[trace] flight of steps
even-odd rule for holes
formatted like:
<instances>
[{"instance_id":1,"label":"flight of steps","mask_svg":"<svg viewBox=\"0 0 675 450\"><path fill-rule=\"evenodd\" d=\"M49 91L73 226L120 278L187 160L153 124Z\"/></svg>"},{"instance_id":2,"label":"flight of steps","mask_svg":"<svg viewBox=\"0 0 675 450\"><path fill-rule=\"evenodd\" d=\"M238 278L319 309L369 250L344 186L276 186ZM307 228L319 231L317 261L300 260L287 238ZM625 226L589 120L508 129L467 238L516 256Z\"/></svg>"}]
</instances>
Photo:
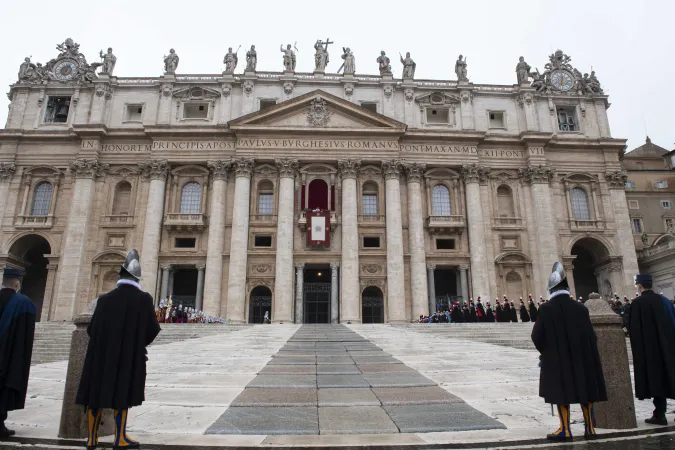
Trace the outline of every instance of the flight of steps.
<instances>
[{"instance_id":1,"label":"flight of steps","mask_svg":"<svg viewBox=\"0 0 675 450\"><path fill-rule=\"evenodd\" d=\"M69 322L41 322L36 324L32 361L32 365L67 360L69 356L71 339L75 326ZM161 324L162 331L152 345L158 345L228 333L239 330L246 325L200 324Z\"/></svg>"}]
</instances>

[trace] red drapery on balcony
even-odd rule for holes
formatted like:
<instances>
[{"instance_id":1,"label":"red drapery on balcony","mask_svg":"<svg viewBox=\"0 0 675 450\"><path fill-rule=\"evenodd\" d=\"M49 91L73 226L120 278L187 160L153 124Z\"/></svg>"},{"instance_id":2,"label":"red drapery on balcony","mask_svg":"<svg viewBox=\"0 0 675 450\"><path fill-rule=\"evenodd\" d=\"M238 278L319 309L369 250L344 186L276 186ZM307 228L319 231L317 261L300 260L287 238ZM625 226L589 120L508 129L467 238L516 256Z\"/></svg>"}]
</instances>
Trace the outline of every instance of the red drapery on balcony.
<instances>
[{"instance_id":1,"label":"red drapery on balcony","mask_svg":"<svg viewBox=\"0 0 675 450\"><path fill-rule=\"evenodd\" d=\"M321 179L315 179L310 182L308 191L308 209L313 210L318 209L323 211L328 210L328 204L329 192L327 183Z\"/></svg>"}]
</instances>

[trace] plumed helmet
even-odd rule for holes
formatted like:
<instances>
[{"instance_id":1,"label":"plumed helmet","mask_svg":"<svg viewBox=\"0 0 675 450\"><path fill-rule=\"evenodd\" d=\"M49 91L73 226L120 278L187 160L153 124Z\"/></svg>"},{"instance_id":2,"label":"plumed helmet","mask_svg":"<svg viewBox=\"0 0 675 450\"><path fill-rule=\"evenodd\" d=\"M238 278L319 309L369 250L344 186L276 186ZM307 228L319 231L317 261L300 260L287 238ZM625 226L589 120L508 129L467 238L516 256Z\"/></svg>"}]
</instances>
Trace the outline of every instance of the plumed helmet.
<instances>
[{"instance_id":1,"label":"plumed helmet","mask_svg":"<svg viewBox=\"0 0 675 450\"><path fill-rule=\"evenodd\" d=\"M567 277L562 264L559 262L555 262L553 266L551 276L550 274L547 290L551 293L553 289L562 283L565 282Z\"/></svg>"},{"instance_id":2,"label":"plumed helmet","mask_svg":"<svg viewBox=\"0 0 675 450\"><path fill-rule=\"evenodd\" d=\"M140 258L137 249L131 249L127 254L124 262L120 268L137 280L141 280L141 271Z\"/></svg>"}]
</instances>

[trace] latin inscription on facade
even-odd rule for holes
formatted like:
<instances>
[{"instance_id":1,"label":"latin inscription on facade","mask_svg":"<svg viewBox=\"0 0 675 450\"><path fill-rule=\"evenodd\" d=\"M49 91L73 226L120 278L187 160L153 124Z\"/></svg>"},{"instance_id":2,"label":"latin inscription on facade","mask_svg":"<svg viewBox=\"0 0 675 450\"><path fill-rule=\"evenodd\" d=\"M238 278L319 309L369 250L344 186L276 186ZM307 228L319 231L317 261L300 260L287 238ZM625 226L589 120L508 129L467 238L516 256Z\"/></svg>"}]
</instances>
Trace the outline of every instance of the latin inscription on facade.
<instances>
[{"instance_id":1,"label":"latin inscription on facade","mask_svg":"<svg viewBox=\"0 0 675 450\"><path fill-rule=\"evenodd\" d=\"M528 152L530 156L538 155L544 155L544 149L541 147L531 147L527 150L517 149L479 149L475 146L446 145L424 144L401 144L401 150L405 153L438 153L462 155L476 155L480 157L493 158L516 159L523 159Z\"/></svg>"},{"instance_id":2,"label":"latin inscription on facade","mask_svg":"<svg viewBox=\"0 0 675 450\"><path fill-rule=\"evenodd\" d=\"M105 153L151 153L151 144L143 144L101 144L101 151Z\"/></svg>"},{"instance_id":3,"label":"latin inscription on facade","mask_svg":"<svg viewBox=\"0 0 675 450\"><path fill-rule=\"evenodd\" d=\"M394 150L399 150L399 143L396 141L379 141L357 140L323 139L240 139L236 146L241 148L264 149L272 149L276 148L283 149L293 148L308 149L324 149L328 150L341 149L371 149Z\"/></svg>"},{"instance_id":4,"label":"latin inscription on facade","mask_svg":"<svg viewBox=\"0 0 675 450\"><path fill-rule=\"evenodd\" d=\"M152 150L233 150L235 147L235 143L231 141L154 141L152 144Z\"/></svg>"}]
</instances>

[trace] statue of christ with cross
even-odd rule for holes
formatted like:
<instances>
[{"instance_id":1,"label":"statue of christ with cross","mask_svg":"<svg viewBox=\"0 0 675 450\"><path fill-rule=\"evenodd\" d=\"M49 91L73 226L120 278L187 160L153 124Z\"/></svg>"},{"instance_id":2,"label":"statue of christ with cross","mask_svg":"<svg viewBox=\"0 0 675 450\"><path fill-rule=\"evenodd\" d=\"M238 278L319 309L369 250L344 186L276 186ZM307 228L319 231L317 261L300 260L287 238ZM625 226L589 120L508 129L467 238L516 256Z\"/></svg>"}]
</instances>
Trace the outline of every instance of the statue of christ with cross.
<instances>
[{"instance_id":1,"label":"statue of christ with cross","mask_svg":"<svg viewBox=\"0 0 675 450\"><path fill-rule=\"evenodd\" d=\"M328 45L334 43L327 38L325 42L317 40L314 46L315 50L315 72L324 72L327 65L329 61L329 54L327 50Z\"/></svg>"}]
</instances>

